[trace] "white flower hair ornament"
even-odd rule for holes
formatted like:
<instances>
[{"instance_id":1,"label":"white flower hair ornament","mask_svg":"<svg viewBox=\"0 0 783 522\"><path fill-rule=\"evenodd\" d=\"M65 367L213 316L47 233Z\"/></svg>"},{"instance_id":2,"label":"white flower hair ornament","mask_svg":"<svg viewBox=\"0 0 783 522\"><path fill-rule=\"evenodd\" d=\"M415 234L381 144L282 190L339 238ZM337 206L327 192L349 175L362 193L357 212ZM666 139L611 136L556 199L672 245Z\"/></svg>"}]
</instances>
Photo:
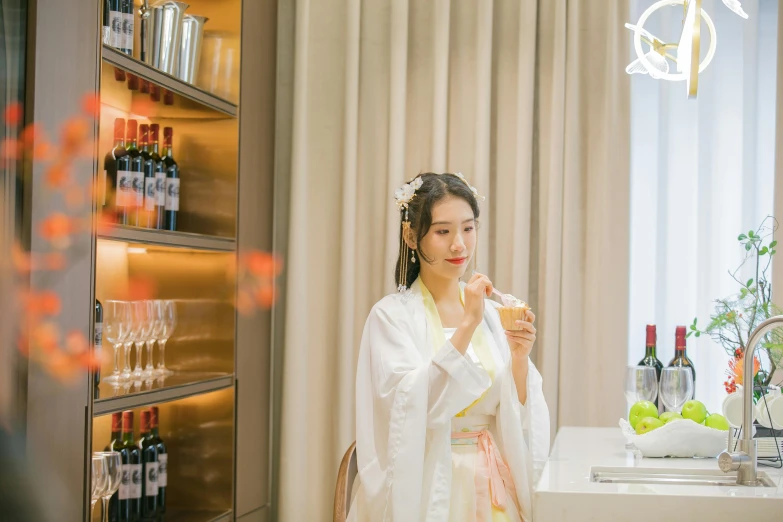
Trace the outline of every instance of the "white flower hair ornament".
<instances>
[{"instance_id":1,"label":"white flower hair ornament","mask_svg":"<svg viewBox=\"0 0 783 522\"><path fill-rule=\"evenodd\" d=\"M415 191L419 189L422 185L423 181L421 177L417 177L410 182L397 189L394 194L396 203L399 209L402 210L403 208L407 210L409 204L415 195Z\"/></svg>"},{"instance_id":2,"label":"white flower hair ornament","mask_svg":"<svg viewBox=\"0 0 783 522\"><path fill-rule=\"evenodd\" d=\"M395 190L394 196L397 205L400 210L407 209L410 202L415 196L416 191L422 186L423 180L421 177L417 177L412 180L401 187ZM485 198L479 194L477 190L474 186L470 185L464 176L461 172L458 172L453 174L465 183L471 191L477 200L484 200Z\"/></svg>"},{"instance_id":3,"label":"white flower hair ornament","mask_svg":"<svg viewBox=\"0 0 783 522\"><path fill-rule=\"evenodd\" d=\"M469 188L472 192L474 196L477 200L485 200L484 196L479 195L478 191L477 190L474 186L470 185L464 176L461 172L458 172L454 174L454 175L461 179Z\"/></svg>"}]
</instances>

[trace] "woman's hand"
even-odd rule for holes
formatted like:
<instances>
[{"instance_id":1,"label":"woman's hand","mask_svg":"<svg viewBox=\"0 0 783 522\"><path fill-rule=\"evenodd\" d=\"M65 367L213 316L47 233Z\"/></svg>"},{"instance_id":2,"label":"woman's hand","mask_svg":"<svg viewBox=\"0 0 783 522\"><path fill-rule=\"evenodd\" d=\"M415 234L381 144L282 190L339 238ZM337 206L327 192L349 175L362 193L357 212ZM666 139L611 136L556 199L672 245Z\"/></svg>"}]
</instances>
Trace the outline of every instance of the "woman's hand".
<instances>
[{"instance_id":1,"label":"woman's hand","mask_svg":"<svg viewBox=\"0 0 783 522\"><path fill-rule=\"evenodd\" d=\"M535 315L529 309L526 313L526 320L519 320L515 323L523 329L514 331L506 330L506 334L508 341L511 354L513 359L522 358L526 360L530 353L536 339L536 328L532 325L535 320Z\"/></svg>"},{"instance_id":2,"label":"woman's hand","mask_svg":"<svg viewBox=\"0 0 783 522\"><path fill-rule=\"evenodd\" d=\"M493 287L492 283L487 276L479 273L474 273L467 284L464 290L464 307L463 324L468 327L474 330L483 321L484 309L484 300L492 294Z\"/></svg>"}]
</instances>

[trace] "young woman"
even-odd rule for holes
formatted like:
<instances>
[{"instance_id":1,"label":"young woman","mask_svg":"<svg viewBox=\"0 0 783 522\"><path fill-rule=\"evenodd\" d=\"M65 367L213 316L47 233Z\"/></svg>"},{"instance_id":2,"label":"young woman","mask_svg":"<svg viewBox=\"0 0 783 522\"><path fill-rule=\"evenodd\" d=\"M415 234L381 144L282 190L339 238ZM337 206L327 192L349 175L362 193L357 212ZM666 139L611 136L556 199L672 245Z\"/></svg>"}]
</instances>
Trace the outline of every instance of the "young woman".
<instances>
[{"instance_id":1,"label":"young woman","mask_svg":"<svg viewBox=\"0 0 783 522\"><path fill-rule=\"evenodd\" d=\"M493 287L487 276L473 272L467 284L460 282L476 252L479 209L476 190L459 174L421 174L394 194L401 213L401 244L396 270L399 292L382 298L371 310L363 332L358 363L356 388L359 485L347 520L358 522L392 521L397 522L519 522L532 520L532 493L535 479L549 453L549 412L542 393L542 377L528 357L535 340L534 315L528 311L521 330L505 331L500 322L496 302L488 299Z\"/></svg>"}]
</instances>

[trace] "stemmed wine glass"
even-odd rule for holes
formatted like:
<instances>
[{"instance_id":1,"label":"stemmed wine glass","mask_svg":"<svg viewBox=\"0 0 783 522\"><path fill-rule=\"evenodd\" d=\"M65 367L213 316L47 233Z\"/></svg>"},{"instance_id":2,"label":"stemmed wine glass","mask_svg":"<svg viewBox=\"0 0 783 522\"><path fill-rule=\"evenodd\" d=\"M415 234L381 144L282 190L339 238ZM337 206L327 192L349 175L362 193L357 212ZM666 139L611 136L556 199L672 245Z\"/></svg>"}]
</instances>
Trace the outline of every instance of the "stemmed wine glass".
<instances>
[{"instance_id":1,"label":"stemmed wine glass","mask_svg":"<svg viewBox=\"0 0 783 522\"><path fill-rule=\"evenodd\" d=\"M119 370L119 348L128 337L130 330L130 305L127 301L107 300L104 305L104 334L108 340L113 344L114 352L114 367L112 375L105 378L103 380L117 386L123 380Z\"/></svg>"},{"instance_id":2,"label":"stemmed wine glass","mask_svg":"<svg viewBox=\"0 0 783 522\"><path fill-rule=\"evenodd\" d=\"M94 511L94 507L98 499L104 495L107 488L108 478L107 464L103 457L99 455L93 455L91 465L91 518Z\"/></svg>"},{"instance_id":3,"label":"stemmed wine glass","mask_svg":"<svg viewBox=\"0 0 783 522\"><path fill-rule=\"evenodd\" d=\"M166 376L174 373L165 367L165 346L167 341L172 335L176 327L177 321L177 317L176 302L172 300L165 300L162 305L163 310L162 330L158 339L159 351L159 359L157 373L159 375Z\"/></svg>"},{"instance_id":4,"label":"stemmed wine glass","mask_svg":"<svg viewBox=\"0 0 783 522\"><path fill-rule=\"evenodd\" d=\"M122 465L120 453L115 451L105 451L103 452L96 452L95 455L101 456L105 462L107 470L107 484L102 496L102 522L108 522L108 504L111 497L120 487L122 476Z\"/></svg>"},{"instance_id":5,"label":"stemmed wine glass","mask_svg":"<svg viewBox=\"0 0 783 522\"><path fill-rule=\"evenodd\" d=\"M159 338L163 329L163 306L161 300L149 300L149 312L150 332L146 342L147 346L147 359L143 375L147 379L152 379L156 373L153 362L153 350L154 344Z\"/></svg>"},{"instance_id":6,"label":"stemmed wine glass","mask_svg":"<svg viewBox=\"0 0 783 522\"><path fill-rule=\"evenodd\" d=\"M653 366L628 366L626 376L626 387L625 392L628 408L632 405L639 401L647 401L654 402L658 395L658 382L656 370Z\"/></svg>"},{"instance_id":7,"label":"stemmed wine glass","mask_svg":"<svg viewBox=\"0 0 783 522\"><path fill-rule=\"evenodd\" d=\"M151 315L151 302L147 300L140 300L131 302L133 327L135 335L133 340L136 348L135 353L136 356L134 369L132 376L139 380L143 375L141 363L141 349L149 337L152 330Z\"/></svg>"},{"instance_id":8,"label":"stemmed wine glass","mask_svg":"<svg viewBox=\"0 0 783 522\"><path fill-rule=\"evenodd\" d=\"M689 367L668 367L663 369L660 384L660 395L662 400L668 411L681 412L683 404L692 398L694 391L693 373Z\"/></svg>"}]
</instances>

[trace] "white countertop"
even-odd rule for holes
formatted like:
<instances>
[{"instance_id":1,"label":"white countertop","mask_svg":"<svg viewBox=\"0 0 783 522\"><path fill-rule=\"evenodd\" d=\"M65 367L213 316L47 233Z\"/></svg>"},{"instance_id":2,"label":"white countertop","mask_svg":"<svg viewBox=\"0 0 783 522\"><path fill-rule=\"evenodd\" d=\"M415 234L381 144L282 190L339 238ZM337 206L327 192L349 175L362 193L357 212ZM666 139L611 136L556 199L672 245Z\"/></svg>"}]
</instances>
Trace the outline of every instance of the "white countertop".
<instances>
[{"instance_id":1,"label":"white countertop","mask_svg":"<svg viewBox=\"0 0 783 522\"><path fill-rule=\"evenodd\" d=\"M622 484L590 482L591 467L660 468L687 470L719 470L717 459L635 458L633 452L625 449L625 440L619 428L590 428L564 427L559 430L549 459L538 482L534 499L534 522L571 522L616 520L638 522L687 521L711 522L724 521L783 521L783 470L759 465L759 471L770 477L777 487L770 487Z\"/></svg>"}]
</instances>

